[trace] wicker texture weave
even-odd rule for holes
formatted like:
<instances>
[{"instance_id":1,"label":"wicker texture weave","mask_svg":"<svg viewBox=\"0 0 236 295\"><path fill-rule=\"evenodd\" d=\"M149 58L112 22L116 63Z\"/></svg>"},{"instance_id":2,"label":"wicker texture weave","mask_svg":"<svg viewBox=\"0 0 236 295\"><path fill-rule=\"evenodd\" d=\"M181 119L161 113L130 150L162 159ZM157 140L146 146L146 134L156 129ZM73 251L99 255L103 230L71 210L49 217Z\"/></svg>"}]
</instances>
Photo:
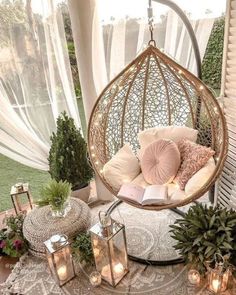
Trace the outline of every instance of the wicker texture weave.
<instances>
[{"instance_id":1,"label":"wicker texture weave","mask_svg":"<svg viewBox=\"0 0 236 295\"><path fill-rule=\"evenodd\" d=\"M91 115L88 129L89 149L90 157L94 168L106 186L113 194L118 194L106 181L102 173L103 166L110 160L123 145L126 142L130 143L135 151L139 148L138 137L138 132L145 129L157 126L180 125L184 125L199 130L198 143L206 146L211 146L215 153L216 168L214 173L204 187L188 198L183 201L166 206L142 206L146 209L154 209L158 210L168 208L184 205L203 195L215 181L222 169L227 153L228 141L227 130L224 116L220 107L217 101L205 84L191 73L179 65L155 47L151 45L142 53L115 78L111 81L98 98Z\"/></svg>"},{"instance_id":2,"label":"wicker texture weave","mask_svg":"<svg viewBox=\"0 0 236 295\"><path fill-rule=\"evenodd\" d=\"M53 235L58 233L67 235L69 239L73 238L77 233L86 231L90 225L91 216L89 208L87 204L82 201L78 199L71 198L71 209L68 213L65 218L58 218L52 217L50 206L40 207L42 208L36 208L29 213L26 217L24 221L23 228L23 232L24 236L28 241L30 245L30 251L33 255L43 257L45 249L43 242L49 239Z\"/></svg>"}]
</instances>

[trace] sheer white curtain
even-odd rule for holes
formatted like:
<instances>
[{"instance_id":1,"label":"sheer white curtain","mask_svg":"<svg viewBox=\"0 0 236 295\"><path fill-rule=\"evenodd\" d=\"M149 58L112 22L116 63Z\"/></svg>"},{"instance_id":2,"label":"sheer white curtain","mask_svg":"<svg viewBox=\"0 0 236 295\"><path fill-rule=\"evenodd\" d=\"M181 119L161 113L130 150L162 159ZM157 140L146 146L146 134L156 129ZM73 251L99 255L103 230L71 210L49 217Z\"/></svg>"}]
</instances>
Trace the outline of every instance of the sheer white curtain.
<instances>
[{"instance_id":1,"label":"sheer white curtain","mask_svg":"<svg viewBox=\"0 0 236 295\"><path fill-rule=\"evenodd\" d=\"M108 24L103 25L103 32L106 60L108 80L110 80L123 69L123 67L138 55L145 47L150 39L150 35L146 19L126 19L114 20ZM162 17L162 21L156 22L154 32L154 38L157 42L157 46L183 66L195 74L196 74L196 66L194 53L192 49L191 41L185 26L181 20L175 12L170 10ZM207 44L214 22L214 18L207 18L209 19L191 20L191 23L195 32L200 50L201 57L203 59Z\"/></svg>"},{"instance_id":2,"label":"sheer white curtain","mask_svg":"<svg viewBox=\"0 0 236 295\"><path fill-rule=\"evenodd\" d=\"M80 122L74 90L70 67L64 28L60 7L52 0L27 0L25 1L18 1L16 5L12 2L11 6L6 7L4 2L0 2L1 13L10 9L11 17L6 16L6 21L2 14L0 41L0 153L24 164L32 167L44 170L48 170L48 163L47 159L50 146L50 136L56 127L56 120L59 114L65 110L70 116L74 118L77 127L80 127Z\"/></svg>"}]
</instances>

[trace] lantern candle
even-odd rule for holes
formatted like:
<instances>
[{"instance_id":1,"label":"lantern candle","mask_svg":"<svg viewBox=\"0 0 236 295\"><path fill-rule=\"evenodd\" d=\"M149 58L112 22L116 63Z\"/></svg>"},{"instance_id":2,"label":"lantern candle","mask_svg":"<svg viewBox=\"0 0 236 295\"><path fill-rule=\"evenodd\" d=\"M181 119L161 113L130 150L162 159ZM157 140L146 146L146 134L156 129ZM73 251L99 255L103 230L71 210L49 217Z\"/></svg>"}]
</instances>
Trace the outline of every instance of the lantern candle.
<instances>
[{"instance_id":1,"label":"lantern candle","mask_svg":"<svg viewBox=\"0 0 236 295\"><path fill-rule=\"evenodd\" d=\"M63 265L57 269L58 276L61 281L63 281L67 279L67 270L66 265Z\"/></svg>"},{"instance_id":2,"label":"lantern candle","mask_svg":"<svg viewBox=\"0 0 236 295\"><path fill-rule=\"evenodd\" d=\"M124 267L121 263L117 263L114 267L114 269L113 267L115 275L119 276L118 277L122 275L123 275L124 271Z\"/></svg>"},{"instance_id":3,"label":"lantern candle","mask_svg":"<svg viewBox=\"0 0 236 295\"><path fill-rule=\"evenodd\" d=\"M212 289L216 294L220 289L220 287L221 283L219 279L213 279L212 282Z\"/></svg>"},{"instance_id":4,"label":"lantern candle","mask_svg":"<svg viewBox=\"0 0 236 295\"><path fill-rule=\"evenodd\" d=\"M93 287L97 287L97 286L101 285L101 274L97 271L95 271L91 273L89 278L90 280L90 282Z\"/></svg>"},{"instance_id":5,"label":"lantern candle","mask_svg":"<svg viewBox=\"0 0 236 295\"><path fill-rule=\"evenodd\" d=\"M188 278L189 282L193 285L198 285L200 284L201 276L200 278L200 273L196 270L193 269L189 271L188 274Z\"/></svg>"}]
</instances>

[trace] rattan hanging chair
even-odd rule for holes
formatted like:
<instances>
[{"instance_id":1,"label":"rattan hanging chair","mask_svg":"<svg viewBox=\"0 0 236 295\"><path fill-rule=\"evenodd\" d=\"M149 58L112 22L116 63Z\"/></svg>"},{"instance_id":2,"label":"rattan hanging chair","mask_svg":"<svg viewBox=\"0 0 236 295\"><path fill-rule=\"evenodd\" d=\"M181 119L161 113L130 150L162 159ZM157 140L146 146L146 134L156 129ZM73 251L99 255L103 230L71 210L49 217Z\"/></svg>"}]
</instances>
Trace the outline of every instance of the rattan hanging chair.
<instances>
[{"instance_id":1,"label":"rattan hanging chair","mask_svg":"<svg viewBox=\"0 0 236 295\"><path fill-rule=\"evenodd\" d=\"M116 196L118 192L106 181L102 172L103 167L127 141L130 144L135 152L139 149L138 132L145 129L157 126L179 125L183 125L199 130L198 141L201 145L210 146L215 152L215 159L216 167L214 172L204 186L192 195L181 201L166 205L146 206L141 206L130 203L131 204L144 209L157 210L183 206L197 199L207 192L214 183L222 170L227 153L228 140L225 119L221 109L217 101L204 83L184 68L163 53L153 45L149 45L147 49L143 52L133 61L116 77L109 83L98 98L91 115L89 123L88 134L88 142L90 158L95 171L99 176L106 187Z\"/></svg>"}]
</instances>

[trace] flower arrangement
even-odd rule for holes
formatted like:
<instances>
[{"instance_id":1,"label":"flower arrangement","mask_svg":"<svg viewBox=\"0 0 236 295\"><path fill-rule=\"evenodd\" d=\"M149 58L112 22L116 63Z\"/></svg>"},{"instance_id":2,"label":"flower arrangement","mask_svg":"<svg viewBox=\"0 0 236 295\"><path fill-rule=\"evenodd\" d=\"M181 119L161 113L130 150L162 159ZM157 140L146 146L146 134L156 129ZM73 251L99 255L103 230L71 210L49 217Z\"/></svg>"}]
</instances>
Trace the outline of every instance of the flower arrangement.
<instances>
[{"instance_id":1,"label":"flower arrangement","mask_svg":"<svg viewBox=\"0 0 236 295\"><path fill-rule=\"evenodd\" d=\"M174 248L179 251L181 255L185 258L186 263L188 263L194 268L198 270L201 274L205 274L207 270L206 264L210 261L214 261L215 254L218 254L226 258L227 264L234 264L236 249L236 212L233 210L222 209L219 206L215 207L198 204L191 207L184 217L176 220L175 224L170 226L171 230L172 236L177 242Z\"/></svg>"},{"instance_id":2,"label":"flower arrangement","mask_svg":"<svg viewBox=\"0 0 236 295\"><path fill-rule=\"evenodd\" d=\"M3 255L7 255L13 257L19 257L24 254L27 250L28 248L28 244L26 240L24 238L22 230L23 226L23 222L25 217L26 216L22 213L15 216L10 216L5 218L4 221L6 228L0 230L0 254Z\"/></svg>"}]
</instances>

